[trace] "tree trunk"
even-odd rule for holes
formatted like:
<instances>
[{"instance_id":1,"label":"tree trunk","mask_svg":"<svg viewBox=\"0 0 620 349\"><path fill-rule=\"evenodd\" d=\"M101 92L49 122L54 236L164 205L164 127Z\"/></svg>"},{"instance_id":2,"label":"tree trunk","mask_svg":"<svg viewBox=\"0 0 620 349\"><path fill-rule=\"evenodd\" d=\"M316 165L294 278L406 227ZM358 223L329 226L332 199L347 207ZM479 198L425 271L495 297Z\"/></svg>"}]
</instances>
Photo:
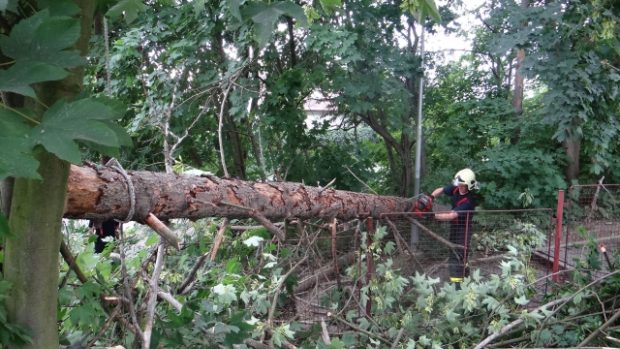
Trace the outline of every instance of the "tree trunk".
<instances>
[{"instance_id":1,"label":"tree trunk","mask_svg":"<svg viewBox=\"0 0 620 349\"><path fill-rule=\"evenodd\" d=\"M33 343L19 348L31 349L46 348L57 348L59 344L57 322L57 296L59 268L59 252L61 241L61 222L69 164L46 152L42 152L38 157L40 164L40 173L44 180L16 179L13 195L9 224L14 237L6 240L4 272L6 280L12 284L11 296L7 300L7 308L10 322L25 326L32 335Z\"/></svg>"},{"instance_id":2,"label":"tree trunk","mask_svg":"<svg viewBox=\"0 0 620 349\"><path fill-rule=\"evenodd\" d=\"M0 211L5 217L9 217L10 211L10 207L12 195L14 184L14 178L6 178L0 182ZM2 242L0 241L0 247Z\"/></svg>"},{"instance_id":3,"label":"tree trunk","mask_svg":"<svg viewBox=\"0 0 620 349\"><path fill-rule=\"evenodd\" d=\"M514 83L514 91L512 103L515 112L517 124L520 124L520 119L523 112L524 84L524 76L522 72L523 65L525 58L525 49L518 46L516 54L515 74ZM518 125L514 130L510 140L511 144L517 144L520 137L520 128ZM529 0L521 0L521 8L526 9L529 5ZM527 26L526 22L523 26Z\"/></svg>"},{"instance_id":4,"label":"tree trunk","mask_svg":"<svg viewBox=\"0 0 620 349\"><path fill-rule=\"evenodd\" d=\"M243 143L238 130L239 129L233 118L228 112L228 107L224 112L224 123L226 131L229 150L228 154L231 154L233 161L233 168L231 176L242 179L246 179L246 168L245 164L246 154Z\"/></svg>"},{"instance_id":5,"label":"tree trunk","mask_svg":"<svg viewBox=\"0 0 620 349\"><path fill-rule=\"evenodd\" d=\"M520 119L522 115L523 111L524 83L524 77L521 71L525 57L525 52L523 48L517 48L516 61L515 71L514 86L514 91L512 103L515 112L516 120L517 125L520 124ZM511 144L517 144L519 140L520 136L520 127L516 126L514 130L510 140Z\"/></svg>"},{"instance_id":6,"label":"tree trunk","mask_svg":"<svg viewBox=\"0 0 620 349\"><path fill-rule=\"evenodd\" d=\"M59 252L61 241L61 226L66 194L69 164L39 147L36 156L40 163L38 171L42 179L38 180L20 178L15 180L10 210L9 225L14 237L6 240L4 263L5 278L13 286L6 301L8 320L27 328L32 337L32 343L18 347L24 349L59 348L57 315L59 261ZM27 101L39 117L44 113L43 105L51 106L61 98L71 99L82 91L83 67L70 69L70 75L62 81L37 84L35 88L39 102ZM91 31L95 0L76 0L76 4L80 7L80 36L75 46L80 50L82 56L86 56Z\"/></svg>"},{"instance_id":7,"label":"tree trunk","mask_svg":"<svg viewBox=\"0 0 620 349\"><path fill-rule=\"evenodd\" d=\"M409 197L413 192L414 167L412 152L412 146L416 142L411 142L408 134L407 134L405 129L401 129L401 146L399 150L399 154L401 162L401 187L398 195L405 197Z\"/></svg>"},{"instance_id":8,"label":"tree trunk","mask_svg":"<svg viewBox=\"0 0 620 349\"><path fill-rule=\"evenodd\" d=\"M568 162L565 171L565 175L568 183L571 183L572 180L577 179L579 174L580 168L580 154L581 140L579 136L574 136L564 141L564 146Z\"/></svg>"},{"instance_id":9,"label":"tree trunk","mask_svg":"<svg viewBox=\"0 0 620 349\"><path fill-rule=\"evenodd\" d=\"M269 219L300 218L336 218L344 220L368 216L379 217L381 213L406 211L410 205L409 200L401 198L310 187L299 183L277 182L264 183L243 181L234 179L223 179L212 176L192 176L136 171L128 174L135 192L134 215L130 219L142 222L150 212L161 219L182 218L196 219L215 216L234 218L254 217L258 214ZM64 217L69 218L94 219L126 219L132 205L128 190L128 186L123 176L115 170L106 167L94 168L72 166L69 178L68 193Z\"/></svg>"}]
</instances>

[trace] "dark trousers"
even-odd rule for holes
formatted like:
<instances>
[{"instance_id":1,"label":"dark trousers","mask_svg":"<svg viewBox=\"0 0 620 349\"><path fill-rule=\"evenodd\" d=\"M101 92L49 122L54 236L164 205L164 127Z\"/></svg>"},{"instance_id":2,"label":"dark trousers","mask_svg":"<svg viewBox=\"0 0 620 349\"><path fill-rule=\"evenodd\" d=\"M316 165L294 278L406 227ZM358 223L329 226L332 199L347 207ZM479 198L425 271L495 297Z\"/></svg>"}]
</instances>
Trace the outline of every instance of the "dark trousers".
<instances>
[{"instance_id":1,"label":"dark trousers","mask_svg":"<svg viewBox=\"0 0 620 349\"><path fill-rule=\"evenodd\" d=\"M471 226L463 225L456 225L451 228L449 237L449 241L464 247L464 249L453 249L450 253L448 261L448 267L449 277L451 282L462 282L464 277L468 276L467 260L469 252L469 246L471 239Z\"/></svg>"}]
</instances>

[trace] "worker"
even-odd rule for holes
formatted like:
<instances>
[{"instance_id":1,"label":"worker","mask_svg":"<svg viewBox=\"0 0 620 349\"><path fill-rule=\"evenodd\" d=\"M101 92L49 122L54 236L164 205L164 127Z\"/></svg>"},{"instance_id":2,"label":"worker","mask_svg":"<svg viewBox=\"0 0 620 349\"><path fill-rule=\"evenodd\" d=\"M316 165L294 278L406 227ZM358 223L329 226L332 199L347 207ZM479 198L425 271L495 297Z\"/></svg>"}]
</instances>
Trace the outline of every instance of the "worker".
<instances>
[{"instance_id":1,"label":"worker","mask_svg":"<svg viewBox=\"0 0 620 349\"><path fill-rule=\"evenodd\" d=\"M109 219L101 222L90 220L89 227L93 229L97 237L95 243L94 248L94 252L98 254L99 253L103 252L107 244L108 237L112 237L113 239L117 239L120 226L119 222L113 219Z\"/></svg>"},{"instance_id":2,"label":"worker","mask_svg":"<svg viewBox=\"0 0 620 349\"><path fill-rule=\"evenodd\" d=\"M431 194L433 199L442 194L452 197L451 211L447 212L439 212L434 214L434 218L440 221L451 221L449 240L450 242L463 246L463 249L455 249L450 253L448 264L449 280L459 289L464 277L468 274L467 255L472 233L472 218L476 205L473 190L478 189L478 182L476 181L475 174L471 169L466 168L459 171L455 174L453 183L444 187L440 187L434 190Z\"/></svg>"}]
</instances>

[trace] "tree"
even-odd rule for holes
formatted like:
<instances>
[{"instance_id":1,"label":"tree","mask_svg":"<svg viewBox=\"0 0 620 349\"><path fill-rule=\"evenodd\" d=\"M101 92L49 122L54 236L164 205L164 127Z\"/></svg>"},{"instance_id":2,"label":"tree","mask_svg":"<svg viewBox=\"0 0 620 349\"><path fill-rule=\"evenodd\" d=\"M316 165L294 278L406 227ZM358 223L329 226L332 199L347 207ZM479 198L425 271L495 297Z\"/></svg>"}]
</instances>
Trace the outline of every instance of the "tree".
<instances>
[{"instance_id":1,"label":"tree","mask_svg":"<svg viewBox=\"0 0 620 349\"><path fill-rule=\"evenodd\" d=\"M106 101L88 98L77 98L81 92L84 57L87 53L95 1L69 1L30 3L11 1L2 3L3 25L0 40L3 68L0 72L0 90L4 91L0 112L3 125L0 135L0 173L2 178L15 177L10 210L8 219L11 235L5 242L4 277L12 286L12 292L7 301L8 320L26 328L32 336L32 342L26 348L58 348L58 332L56 326L58 266L58 252L61 240L60 227L66 194L66 185L69 172L69 162L80 162L80 149L76 141L117 149L124 140L122 132L111 123L118 115L117 110Z\"/></svg>"},{"instance_id":2,"label":"tree","mask_svg":"<svg viewBox=\"0 0 620 349\"><path fill-rule=\"evenodd\" d=\"M530 52L524 63L524 71L533 79L539 80L544 86L542 115L545 121L555 128L553 139L563 146L566 157L565 174L567 181L575 180L581 175L609 173L609 169L616 147L619 127L615 116L618 112L618 101L616 87L619 75L607 62L617 61L617 50L620 45L618 39L610 33L618 27L620 11L614 1L591 2L587 1L567 1L533 2L529 8L520 8L509 0L504 6L514 9L518 16L510 17L506 24L506 33L496 39L498 51L504 51L510 45L524 45ZM592 160L586 167L587 171L582 171L582 157L587 153ZM523 26L523 18L527 18L527 26Z\"/></svg>"},{"instance_id":3,"label":"tree","mask_svg":"<svg viewBox=\"0 0 620 349\"><path fill-rule=\"evenodd\" d=\"M133 191L134 203L128 195L129 184L123 176L112 168L101 168L95 169L73 166L69 180L65 217L88 219L125 219L130 212L134 212L132 220L143 221L150 212L162 219L183 218L196 219L215 216L233 218L261 217L265 219L278 219L297 218L301 219L318 218L328 219L335 218L347 220L367 216L379 218L382 213L407 211L410 205L409 200L395 197L382 196L306 186L298 183L278 182L248 182L235 179L225 179L212 176L194 176L156 173L141 171L130 172L129 177ZM160 188L156 193L152 188Z\"/></svg>"},{"instance_id":4,"label":"tree","mask_svg":"<svg viewBox=\"0 0 620 349\"><path fill-rule=\"evenodd\" d=\"M420 28L420 12L424 18L432 14L437 21L439 16L434 3L423 1L404 2L401 9L398 3L388 2L372 6L364 1L350 1L343 4L343 11L324 11L316 20L307 41L310 50L320 62L327 62L320 68L324 77L320 89L327 95L346 127L352 128L361 123L367 125L382 139L387 153L390 178L390 191L403 196L410 195L413 189L413 146L415 142L415 125L418 87L422 70L418 49Z\"/></svg>"}]
</instances>

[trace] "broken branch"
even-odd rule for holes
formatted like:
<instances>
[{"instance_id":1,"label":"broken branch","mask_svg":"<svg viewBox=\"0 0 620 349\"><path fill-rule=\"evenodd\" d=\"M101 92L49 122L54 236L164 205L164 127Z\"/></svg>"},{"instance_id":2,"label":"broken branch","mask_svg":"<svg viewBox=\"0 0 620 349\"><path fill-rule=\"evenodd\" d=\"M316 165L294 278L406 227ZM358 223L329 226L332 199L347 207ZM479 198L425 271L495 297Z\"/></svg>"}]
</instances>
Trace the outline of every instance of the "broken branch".
<instances>
[{"instance_id":1,"label":"broken branch","mask_svg":"<svg viewBox=\"0 0 620 349\"><path fill-rule=\"evenodd\" d=\"M167 243L172 246L177 250L180 250L179 244L178 240L172 231L162 222L154 215L150 212L145 219L145 223L152 229Z\"/></svg>"}]
</instances>

